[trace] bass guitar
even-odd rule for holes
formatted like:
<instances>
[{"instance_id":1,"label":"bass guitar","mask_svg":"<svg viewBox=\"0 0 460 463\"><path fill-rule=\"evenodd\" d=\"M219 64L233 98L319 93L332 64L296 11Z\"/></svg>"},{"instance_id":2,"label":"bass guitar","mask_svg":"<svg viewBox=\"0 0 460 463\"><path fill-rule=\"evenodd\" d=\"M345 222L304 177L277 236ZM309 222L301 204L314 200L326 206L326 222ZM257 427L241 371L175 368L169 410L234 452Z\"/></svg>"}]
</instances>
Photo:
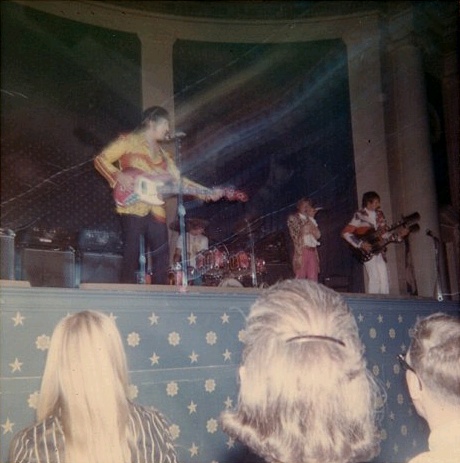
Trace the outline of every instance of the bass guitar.
<instances>
[{"instance_id":1,"label":"bass guitar","mask_svg":"<svg viewBox=\"0 0 460 463\"><path fill-rule=\"evenodd\" d=\"M420 228L417 223L420 219L420 214L416 212L404 218L400 221L383 230L377 230L371 229L366 234L356 235L358 239L371 245L371 250L367 251L362 248L357 248L350 245L350 247L356 258L362 263L366 262L376 255L386 251L387 244L398 242L400 241L400 236L395 231L402 227L408 228L409 233L417 232Z\"/></svg>"},{"instance_id":2,"label":"bass guitar","mask_svg":"<svg viewBox=\"0 0 460 463\"><path fill-rule=\"evenodd\" d=\"M160 206L165 203L164 198L169 195L179 194L181 190L183 194L195 196L203 195L208 197L215 201L224 198L231 201L237 201L246 202L248 199L247 195L243 192L230 187L220 188L211 188L197 187L185 185L180 186L176 179L167 174L150 174L135 168L129 168L122 171L126 179L127 176L129 181L124 184L117 183L113 190L113 195L115 202L118 206L126 206L131 205L137 202L142 202L151 205Z\"/></svg>"}]
</instances>

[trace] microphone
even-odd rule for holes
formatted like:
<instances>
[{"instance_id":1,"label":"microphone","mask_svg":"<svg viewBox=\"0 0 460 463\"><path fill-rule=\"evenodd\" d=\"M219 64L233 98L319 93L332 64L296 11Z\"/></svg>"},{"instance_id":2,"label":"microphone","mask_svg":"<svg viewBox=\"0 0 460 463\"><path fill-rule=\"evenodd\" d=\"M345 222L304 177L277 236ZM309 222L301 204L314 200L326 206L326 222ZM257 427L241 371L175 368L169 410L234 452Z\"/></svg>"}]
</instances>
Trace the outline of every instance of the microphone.
<instances>
[{"instance_id":1,"label":"microphone","mask_svg":"<svg viewBox=\"0 0 460 463\"><path fill-rule=\"evenodd\" d=\"M176 132L173 134L168 134L166 138L166 140L171 141L169 140L173 140L180 139L186 137L186 133L184 132L178 131L180 132Z\"/></svg>"}]
</instances>

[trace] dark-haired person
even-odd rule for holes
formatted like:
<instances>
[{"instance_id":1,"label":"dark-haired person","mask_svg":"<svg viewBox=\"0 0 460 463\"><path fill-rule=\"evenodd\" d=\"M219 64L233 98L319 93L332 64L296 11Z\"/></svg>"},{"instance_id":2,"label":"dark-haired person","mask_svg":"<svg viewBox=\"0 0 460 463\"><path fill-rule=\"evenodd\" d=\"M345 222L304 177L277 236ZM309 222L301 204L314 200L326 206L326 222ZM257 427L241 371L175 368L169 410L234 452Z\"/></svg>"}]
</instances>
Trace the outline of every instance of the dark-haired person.
<instances>
[{"instance_id":1,"label":"dark-haired person","mask_svg":"<svg viewBox=\"0 0 460 463\"><path fill-rule=\"evenodd\" d=\"M411 342L405 358L401 354L399 358L406 372L406 379L410 395L417 413L425 419L430 429L430 434L428 442L429 450L418 455L412 459L409 463L458 463L460 459L460 318L439 312L418 320L411 332Z\"/></svg>"},{"instance_id":2,"label":"dark-haired person","mask_svg":"<svg viewBox=\"0 0 460 463\"><path fill-rule=\"evenodd\" d=\"M386 237L388 226L384 213L381 209L380 197L375 191L370 191L363 194L362 201L362 208L355 213L350 221L343 229L341 235L351 246L360 250L366 253L370 253L373 249L372 244L366 240L366 236L371 232L375 232L382 238ZM375 294L389 294L389 279L385 249L380 252L376 253L368 260L364 264L368 279L367 293ZM408 229L404 227L395 236L395 241L402 241L402 238L409 233Z\"/></svg>"},{"instance_id":3,"label":"dark-haired person","mask_svg":"<svg viewBox=\"0 0 460 463\"><path fill-rule=\"evenodd\" d=\"M161 146L161 142L167 141L170 134L170 124L168 112L164 108L157 106L152 106L144 111L141 124L132 132L121 135L101 151L94 159L95 168L108 182L112 188L121 186L121 190L132 191L134 183L133 175L125 173L127 169L136 169L161 180L170 179L176 182L182 181L185 187L193 188L206 194L194 194L199 198L205 200L218 199L211 191L185 177L181 178L179 170L171 154ZM166 212L164 204L152 204L140 200L135 202L128 201L124 204L117 202L116 211L121 217L124 247L121 282L126 283L136 283L139 269L140 246L140 237L145 236L145 245L152 259L152 284L167 284L169 261L168 233L166 223Z\"/></svg>"}]
</instances>

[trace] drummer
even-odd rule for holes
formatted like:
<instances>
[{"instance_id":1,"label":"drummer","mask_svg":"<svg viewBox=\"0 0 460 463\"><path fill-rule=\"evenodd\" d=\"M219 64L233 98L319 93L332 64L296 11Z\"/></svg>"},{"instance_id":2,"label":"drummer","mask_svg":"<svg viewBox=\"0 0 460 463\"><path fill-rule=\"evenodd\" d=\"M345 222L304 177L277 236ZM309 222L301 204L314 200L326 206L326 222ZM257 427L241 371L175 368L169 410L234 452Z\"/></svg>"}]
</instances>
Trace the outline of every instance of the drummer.
<instances>
[{"instance_id":1,"label":"drummer","mask_svg":"<svg viewBox=\"0 0 460 463\"><path fill-rule=\"evenodd\" d=\"M191 277L194 285L202 285L202 277L201 273L197 271L198 266L196 261L197 255L198 255L209 248L209 242L208 237L204 234L208 223L206 220L198 218L192 218L186 220L186 228L187 266L192 267ZM182 236L179 236L177 242L173 259L175 263L180 263L182 260L182 253L183 243Z\"/></svg>"}]
</instances>

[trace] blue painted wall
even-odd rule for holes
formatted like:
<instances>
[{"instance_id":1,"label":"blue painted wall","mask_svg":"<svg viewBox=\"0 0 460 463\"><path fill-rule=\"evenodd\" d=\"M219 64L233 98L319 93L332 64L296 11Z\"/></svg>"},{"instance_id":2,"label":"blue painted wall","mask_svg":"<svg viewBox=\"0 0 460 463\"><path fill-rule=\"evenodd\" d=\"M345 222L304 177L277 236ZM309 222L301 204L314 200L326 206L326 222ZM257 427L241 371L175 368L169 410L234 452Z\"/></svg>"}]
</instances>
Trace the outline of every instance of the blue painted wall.
<instances>
[{"instance_id":1,"label":"blue painted wall","mask_svg":"<svg viewBox=\"0 0 460 463\"><path fill-rule=\"evenodd\" d=\"M1 462L6 463L9 443L13 435L34 420L35 404L45 362L48 342L56 323L68 313L88 309L101 310L115 317L125 343L130 368L133 398L142 404L155 406L169 417L181 462L221 463L258 461L242 446L234 442L219 428L218 417L222 410L235 404L237 392L237 370L243 345L239 337L244 327L246 313L260 290L252 289L235 290L220 288L191 289L183 294L172 287L135 287L136 291L126 290L114 284L111 292L94 285L93 289L35 288L1 287L1 322L0 335L1 363L0 428ZM427 430L424 422L417 415L408 397L403 376L395 357L406 349L410 340L408 332L417 318L439 310L451 313L459 311L457 304L417 298L395 299L388 297L375 298L356 295L344 295L357 319L362 339L365 344L369 367L382 383L388 394L382 421L382 452L375 462L400 463L426 448Z\"/></svg>"}]
</instances>

